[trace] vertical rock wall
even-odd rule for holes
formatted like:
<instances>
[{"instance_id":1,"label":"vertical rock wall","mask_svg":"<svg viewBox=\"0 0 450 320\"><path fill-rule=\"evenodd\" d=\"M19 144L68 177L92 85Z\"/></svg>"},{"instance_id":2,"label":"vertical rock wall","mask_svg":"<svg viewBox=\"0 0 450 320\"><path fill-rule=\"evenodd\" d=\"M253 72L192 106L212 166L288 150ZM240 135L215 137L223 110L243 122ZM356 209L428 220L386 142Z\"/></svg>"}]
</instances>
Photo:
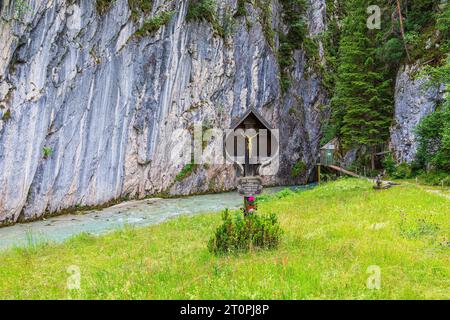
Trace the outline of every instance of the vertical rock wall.
<instances>
[{"instance_id":1,"label":"vertical rock wall","mask_svg":"<svg viewBox=\"0 0 450 320\"><path fill-rule=\"evenodd\" d=\"M135 33L143 21L132 20L127 0L116 0L111 8L101 15L95 10L95 0L30 0L25 8L19 0L3 0L0 6L0 224L31 220L67 208L96 205L124 197L142 197L163 192L182 194L226 190L234 186L234 168L227 166L197 166L183 176L179 176L192 155L178 148L181 140L189 144L191 137L179 133L179 129L192 130L192 123L200 121L209 127L228 128L232 120L253 105L280 132L282 149L280 171L268 183L286 183L292 181L290 171L295 162L304 161L308 170L295 182L306 182L315 162L320 136L321 119L327 115L323 107L328 102L319 77L307 66L305 53L298 49L294 54L296 62L292 69L293 85L285 96L280 93L276 38L274 48L268 42L260 19L261 7L246 3L247 17L233 17L232 30L222 38L207 21L187 22L186 17L188 5L187 0L153 1L151 17L165 11L174 11L173 19L150 36L136 38ZM310 35L314 36L325 29L325 1L310 0L307 16ZM218 4L218 21L223 24L236 13L237 0L220 0ZM271 1L272 28L282 30L282 9L277 1Z\"/></svg>"}]
</instances>

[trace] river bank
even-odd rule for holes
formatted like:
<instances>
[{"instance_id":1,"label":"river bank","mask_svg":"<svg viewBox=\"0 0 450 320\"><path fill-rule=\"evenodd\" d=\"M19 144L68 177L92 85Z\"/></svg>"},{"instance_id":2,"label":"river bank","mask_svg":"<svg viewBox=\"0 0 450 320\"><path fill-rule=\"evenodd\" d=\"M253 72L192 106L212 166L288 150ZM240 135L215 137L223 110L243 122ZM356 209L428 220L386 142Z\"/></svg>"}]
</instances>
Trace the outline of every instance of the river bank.
<instances>
[{"instance_id":1,"label":"river bank","mask_svg":"<svg viewBox=\"0 0 450 320\"><path fill-rule=\"evenodd\" d=\"M98 235L128 226L141 227L160 223L168 219L181 215L193 215L208 212L216 212L226 208L233 209L239 208L242 204L242 197L235 192L199 195L177 198L155 198L123 202L110 207L99 210L85 210L74 211L69 214L60 215L26 223L21 223L6 227L0 228L0 250L15 246L24 246L35 243L55 242L59 243L82 232ZM271 187L264 190L265 194L270 194L288 187ZM306 189L315 185L293 186L289 187L295 189Z\"/></svg>"},{"instance_id":2,"label":"river bank","mask_svg":"<svg viewBox=\"0 0 450 320\"><path fill-rule=\"evenodd\" d=\"M450 203L447 198L428 192L415 185L404 185L384 190L373 190L372 184L362 180L345 179L321 185L305 192L283 192L264 199L259 205L259 213L277 213L284 232L279 248L269 251L254 251L246 254L215 256L208 252L207 243L221 221L221 215L217 213L180 216L159 224L141 228L127 227L99 236L93 236L84 232L60 244L37 244L0 252L0 299L67 299L71 298L94 299L449 299L448 284L449 276ZM72 270L79 270L81 288L71 291L67 285ZM379 275L379 283L370 280Z\"/></svg>"}]
</instances>

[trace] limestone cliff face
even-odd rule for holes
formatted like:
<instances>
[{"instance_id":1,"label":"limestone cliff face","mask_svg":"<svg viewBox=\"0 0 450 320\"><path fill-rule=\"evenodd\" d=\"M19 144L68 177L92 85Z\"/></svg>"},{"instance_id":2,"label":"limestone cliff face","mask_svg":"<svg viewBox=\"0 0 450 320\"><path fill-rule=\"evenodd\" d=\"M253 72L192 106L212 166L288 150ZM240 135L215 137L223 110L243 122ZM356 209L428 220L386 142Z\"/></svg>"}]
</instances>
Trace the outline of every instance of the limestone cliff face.
<instances>
[{"instance_id":1,"label":"limestone cliff face","mask_svg":"<svg viewBox=\"0 0 450 320\"><path fill-rule=\"evenodd\" d=\"M233 30L224 36L218 36L209 22L186 22L188 2L184 0L154 0L151 17L165 10L175 11L170 21L151 36L139 37L133 36L144 20L133 21L127 0L116 0L110 9L99 16L93 0L32 0L23 8L24 1L2 0L0 6L0 224L29 220L67 208L100 204L126 196L138 198L157 193L185 194L231 189L234 185L234 168L227 166L198 166L187 177L177 178L191 155L177 149L178 143L192 138L178 133L177 128L190 130L194 121L202 121L212 127L228 128L232 120L253 106L276 128L280 129L281 148L280 171L269 183L289 183L291 166L299 159L307 164L307 170L300 180L306 181L315 163L320 136L321 119L327 115L323 107L328 101L320 78L307 67L305 54L301 49L294 52L295 64L292 69L293 85L286 94L281 94L276 49L279 44L275 36L274 48L267 41L260 18L262 8L247 3L247 17L234 17ZM307 16L310 35L324 31L325 0L310 0ZM218 4L218 18L221 23L236 12L237 0L220 0ZM273 28L283 30L280 4L275 0L270 3Z\"/></svg>"},{"instance_id":2,"label":"limestone cliff face","mask_svg":"<svg viewBox=\"0 0 450 320\"><path fill-rule=\"evenodd\" d=\"M394 152L395 157L398 162L405 162L410 163L415 159L418 145L415 130L417 126L424 117L435 111L437 104L443 99L444 91L444 86L438 88L424 86L427 80L423 78L417 78L416 74L421 69L420 65L406 65L399 70L396 81L395 94L395 109L394 124L391 129L391 146Z\"/></svg>"}]
</instances>

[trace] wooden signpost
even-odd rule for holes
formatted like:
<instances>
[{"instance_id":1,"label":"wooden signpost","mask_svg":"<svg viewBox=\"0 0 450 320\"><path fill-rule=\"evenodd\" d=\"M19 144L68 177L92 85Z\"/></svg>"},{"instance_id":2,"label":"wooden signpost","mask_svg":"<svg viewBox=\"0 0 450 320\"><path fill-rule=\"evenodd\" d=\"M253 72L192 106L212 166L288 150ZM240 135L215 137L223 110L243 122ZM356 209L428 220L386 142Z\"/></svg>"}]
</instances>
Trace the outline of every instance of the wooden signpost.
<instances>
[{"instance_id":1,"label":"wooden signpost","mask_svg":"<svg viewBox=\"0 0 450 320\"><path fill-rule=\"evenodd\" d=\"M238 178L237 185L238 189L238 193L244 196L245 197L255 196L261 194L263 189L262 183L262 179L261 178L256 176L257 177L244 177Z\"/></svg>"}]
</instances>

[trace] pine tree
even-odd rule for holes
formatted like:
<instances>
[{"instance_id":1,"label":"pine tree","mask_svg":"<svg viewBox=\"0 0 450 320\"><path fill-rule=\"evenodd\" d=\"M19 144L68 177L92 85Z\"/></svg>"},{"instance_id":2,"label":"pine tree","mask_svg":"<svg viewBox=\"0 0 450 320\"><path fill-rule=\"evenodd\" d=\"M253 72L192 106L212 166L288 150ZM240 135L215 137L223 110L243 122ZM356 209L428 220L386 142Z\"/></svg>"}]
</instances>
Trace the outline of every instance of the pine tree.
<instances>
[{"instance_id":1,"label":"pine tree","mask_svg":"<svg viewBox=\"0 0 450 320\"><path fill-rule=\"evenodd\" d=\"M372 167L374 166L373 154L377 145L386 141L389 136L389 128L392 117L392 88L391 80L385 76L384 72L376 58L376 30L368 30L366 23L367 15L366 10L369 4L367 0L349 0L346 10L348 14L343 23L343 27L339 49L338 67L335 94L332 100L332 106L334 111L333 118L341 144L345 150L362 146L368 147L372 154Z\"/></svg>"}]
</instances>

